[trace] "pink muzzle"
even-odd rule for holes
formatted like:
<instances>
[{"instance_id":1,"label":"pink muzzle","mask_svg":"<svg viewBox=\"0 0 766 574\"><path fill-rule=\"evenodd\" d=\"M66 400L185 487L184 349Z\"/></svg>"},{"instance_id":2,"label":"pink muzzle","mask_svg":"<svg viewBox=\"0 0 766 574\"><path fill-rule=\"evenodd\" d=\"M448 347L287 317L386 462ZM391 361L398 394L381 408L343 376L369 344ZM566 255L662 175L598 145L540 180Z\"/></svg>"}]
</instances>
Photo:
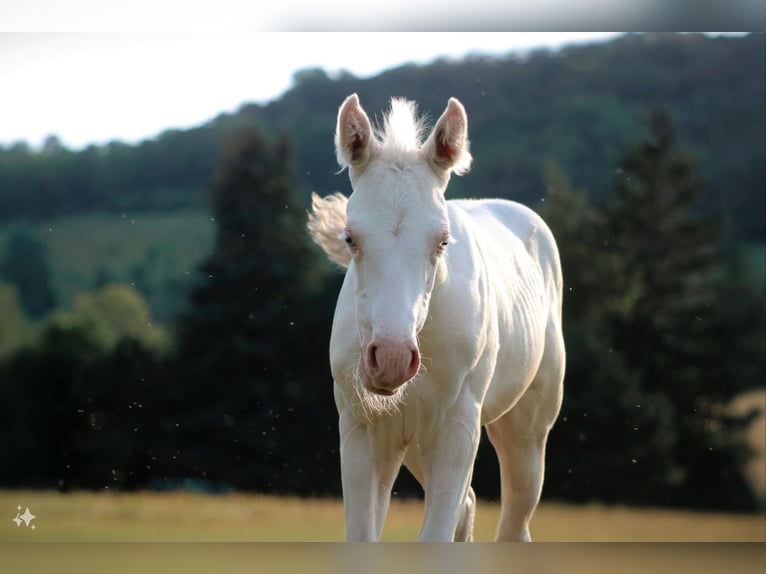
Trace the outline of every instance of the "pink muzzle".
<instances>
[{"instance_id":1,"label":"pink muzzle","mask_svg":"<svg viewBox=\"0 0 766 574\"><path fill-rule=\"evenodd\" d=\"M363 382L367 390L377 394L392 395L396 392L398 388L415 377L420 369L420 354L417 344L413 341L409 342L379 337L373 339L364 347L360 367Z\"/></svg>"}]
</instances>

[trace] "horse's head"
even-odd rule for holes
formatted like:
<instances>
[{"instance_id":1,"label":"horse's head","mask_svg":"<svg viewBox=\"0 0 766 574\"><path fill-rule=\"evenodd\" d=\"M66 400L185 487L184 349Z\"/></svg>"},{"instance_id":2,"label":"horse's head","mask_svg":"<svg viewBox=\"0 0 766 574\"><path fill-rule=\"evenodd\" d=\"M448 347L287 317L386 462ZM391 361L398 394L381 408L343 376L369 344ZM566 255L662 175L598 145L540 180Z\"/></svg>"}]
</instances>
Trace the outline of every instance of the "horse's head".
<instances>
[{"instance_id":1,"label":"horse's head","mask_svg":"<svg viewBox=\"0 0 766 574\"><path fill-rule=\"evenodd\" d=\"M430 299L435 283L444 269L444 255L450 241L450 229L444 192L451 172L462 173L470 167L471 157L468 149L466 113L459 101L453 98L425 141L421 143L422 123L416 118L414 103L394 99L382 130L374 130L355 93L344 101L339 111L335 140L338 160L341 166L348 167L353 191L347 203L345 227L340 237L345 242L354 279L354 288L360 343L359 375L366 389L380 395L393 395L399 387L416 376L422 366L418 336L427 319Z\"/></svg>"}]
</instances>

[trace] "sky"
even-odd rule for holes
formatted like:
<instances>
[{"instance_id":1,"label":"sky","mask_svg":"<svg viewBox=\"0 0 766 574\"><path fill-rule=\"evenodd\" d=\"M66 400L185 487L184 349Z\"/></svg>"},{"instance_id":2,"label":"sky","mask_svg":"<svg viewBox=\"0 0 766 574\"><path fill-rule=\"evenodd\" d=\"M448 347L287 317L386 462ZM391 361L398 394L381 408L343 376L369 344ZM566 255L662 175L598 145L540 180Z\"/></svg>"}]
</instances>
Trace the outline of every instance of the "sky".
<instances>
[{"instance_id":1,"label":"sky","mask_svg":"<svg viewBox=\"0 0 766 574\"><path fill-rule=\"evenodd\" d=\"M132 143L156 136L165 129L197 126L224 112L234 112L245 102L267 103L290 88L295 71L319 66L331 74L344 69L361 78L407 63L425 64L439 57L460 58L468 54L506 54L541 47L557 48L567 44L608 40L619 33L555 32L476 33L246 32L40 32L0 33L0 146L24 141L37 148L49 135L56 135L65 146L75 149L116 140Z\"/></svg>"},{"instance_id":2,"label":"sky","mask_svg":"<svg viewBox=\"0 0 766 574\"><path fill-rule=\"evenodd\" d=\"M425 64L439 57L460 58L468 54L502 55L538 47L556 48L569 43L608 39L620 34L615 32L570 32L565 30L697 30L716 25L733 30L765 20L766 2L759 0L489 0L148 0L0 0L0 146L24 141L37 148L52 134L73 149L118 140L132 143L159 135L164 129L196 127L224 112L234 112L245 102L266 103L288 90L296 71L319 66L331 74L344 69L361 78L407 63ZM555 30L551 32L528 32L524 30Z\"/></svg>"}]
</instances>

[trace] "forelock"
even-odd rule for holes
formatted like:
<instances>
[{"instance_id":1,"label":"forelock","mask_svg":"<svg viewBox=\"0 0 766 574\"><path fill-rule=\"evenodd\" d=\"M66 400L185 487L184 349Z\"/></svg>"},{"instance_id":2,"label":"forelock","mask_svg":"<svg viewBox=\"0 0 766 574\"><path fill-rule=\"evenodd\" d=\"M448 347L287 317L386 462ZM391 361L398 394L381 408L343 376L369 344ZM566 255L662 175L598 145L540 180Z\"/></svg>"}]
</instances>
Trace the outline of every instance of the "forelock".
<instances>
[{"instance_id":1,"label":"forelock","mask_svg":"<svg viewBox=\"0 0 766 574\"><path fill-rule=\"evenodd\" d=\"M424 132L424 122L422 118L418 118L416 103L400 98L392 98L389 112L384 116L382 129L377 130L377 135L382 144L381 152L384 157L393 161L404 160L420 149Z\"/></svg>"}]
</instances>

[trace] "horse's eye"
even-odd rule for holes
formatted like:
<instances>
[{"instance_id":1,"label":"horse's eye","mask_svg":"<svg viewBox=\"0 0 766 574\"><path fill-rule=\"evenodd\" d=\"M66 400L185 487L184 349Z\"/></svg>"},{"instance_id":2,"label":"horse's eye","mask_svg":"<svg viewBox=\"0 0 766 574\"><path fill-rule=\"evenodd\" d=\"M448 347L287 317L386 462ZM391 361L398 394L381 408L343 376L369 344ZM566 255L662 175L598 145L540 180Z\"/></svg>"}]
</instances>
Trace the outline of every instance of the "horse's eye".
<instances>
[{"instance_id":1,"label":"horse's eye","mask_svg":"<svg viewBox=\"0 0 766 574\"><path fill-rule=\"evenodd\" d=\"M446 249L449 244L449 238L447 237L443 237L445 238L442 238L438 245L437 252L438 256L444 253Z\"/></svg>"},{"instance_id":2,"label":"horse's eye","mask_svg":"<svg viewBox=\"0 0 766 574\"><path fill-rule=\"evenodd\" d=\"M342 237L346 244L349 248L354 248L356 244L352 237L347 233L344 233Z\"/></svg>"}]
</instances>

